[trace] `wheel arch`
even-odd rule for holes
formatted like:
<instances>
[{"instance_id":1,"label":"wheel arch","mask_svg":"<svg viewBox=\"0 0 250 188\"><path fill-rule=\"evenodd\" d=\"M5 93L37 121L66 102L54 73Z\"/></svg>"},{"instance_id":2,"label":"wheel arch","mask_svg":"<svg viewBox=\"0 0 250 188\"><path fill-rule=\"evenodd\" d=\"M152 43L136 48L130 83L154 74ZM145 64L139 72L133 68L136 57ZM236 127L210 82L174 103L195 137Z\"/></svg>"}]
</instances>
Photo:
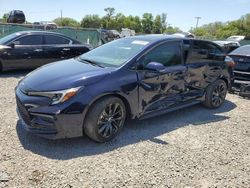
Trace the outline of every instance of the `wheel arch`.
<instances>
[{"instance_id":1,"label":"wheel arch","mask_svg":"<svg viewBox=\"0 0 250 188\"><path fill-rule=\"evenodd\" d=\"M224 78L226 77L221 77L220 80L222 80L226 83L227 87L228 90L230 88L230 84L228 80L229 79Z\"/></svg>"},{"instance_id":2,"label":"wheel arch","mask_svg":"<svg viewBox=\"0 0 250 188\"><path fill-rule=\"evenodd\" d=\"M132 118L132 114L131 107L127 99L123 96L119 94L115 93L107 93L109 94L104 94L100 96L99 96L92 101L89 105L86 111L83 123L83 125L85 121L90 109L95 103L101 99L105 98L106 97L116 97L120 99L121 99L125 106L126 110L126 119L130 119Z\"/></svg>"}]
</instances>

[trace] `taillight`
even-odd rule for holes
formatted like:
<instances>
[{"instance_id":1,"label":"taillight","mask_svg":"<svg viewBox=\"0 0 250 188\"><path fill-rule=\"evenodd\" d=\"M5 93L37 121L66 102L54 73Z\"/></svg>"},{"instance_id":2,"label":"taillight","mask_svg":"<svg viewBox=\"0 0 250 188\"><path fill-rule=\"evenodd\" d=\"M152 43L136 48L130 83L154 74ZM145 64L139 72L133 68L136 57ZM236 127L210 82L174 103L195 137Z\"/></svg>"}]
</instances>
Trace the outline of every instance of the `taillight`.
<instances>
[{"instance_id":1,"label":"taillight","mask_svg":"<svg viewBox=\"0 0 250 188\"><path fill-rule=\"evenodd\" d=\"M236 64L232 58L228 56L226 56L225 61L227 66L233 68L237 65Z\"/></svg>"}]
</instances>

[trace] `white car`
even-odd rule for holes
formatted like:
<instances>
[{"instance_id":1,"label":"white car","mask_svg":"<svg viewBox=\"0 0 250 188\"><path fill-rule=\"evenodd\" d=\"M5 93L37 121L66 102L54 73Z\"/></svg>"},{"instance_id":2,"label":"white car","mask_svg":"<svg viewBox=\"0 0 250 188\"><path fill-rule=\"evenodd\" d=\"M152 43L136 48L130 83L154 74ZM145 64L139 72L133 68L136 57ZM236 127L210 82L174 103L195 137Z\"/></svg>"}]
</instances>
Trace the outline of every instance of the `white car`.
<instances>
[{"instance_id":1,"label":"white car","mask_svg":"<svg viewBox=\"0 0 250 188\"><path fill-rule=\"evenodd\" d=\"M231 41L240 42L240 41L245 39L245 36L235 35L236 36L231 36L227 38L227 41Z\"/></svg>"}]
</instances>

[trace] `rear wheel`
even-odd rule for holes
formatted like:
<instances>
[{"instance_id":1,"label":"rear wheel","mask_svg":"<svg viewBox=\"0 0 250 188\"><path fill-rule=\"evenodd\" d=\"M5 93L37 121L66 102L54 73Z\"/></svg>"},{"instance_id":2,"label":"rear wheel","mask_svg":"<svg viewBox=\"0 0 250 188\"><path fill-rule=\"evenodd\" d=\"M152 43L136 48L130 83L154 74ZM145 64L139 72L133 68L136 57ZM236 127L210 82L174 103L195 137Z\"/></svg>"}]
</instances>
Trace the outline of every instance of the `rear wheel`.
<instances>
[{"instance_id":1,"label":"rear wheel","mask_svg":"<svg viewBox=\"0 0 250 188\"><path fill-rule=\"evenodd\" d=\"M126 117L126 111L125 106L122 100L116 97L106 97L99 100L93 104L88 113L84 126L84 131L87 136L94 140L98 142L105 142L109 141L118 135L122 128L124 124Z\"/></svg>"},{"instance_id":2,"label":"rear wheel","mask_svg":"<svg viewBox=\"0 0 250 188\"><path fill-rule=\"evenodd\" d=\"M0 62L0 72L4 71L3 70L3 67L1 61Z\"/></svg>"},{"instance_id":3,"label":"rear wheel","mask_svg":"<svg viewBox=\"0 0 250 188\"><path fill-rule=\"evenodd\" d=\"M205 100L203 104L205 107L212 108L217 108L221 106L224 102L226 97L227 91L227 86L224 80L219 80L209 86L206 91L206 93Z\"/></svg>"}]
</instances>

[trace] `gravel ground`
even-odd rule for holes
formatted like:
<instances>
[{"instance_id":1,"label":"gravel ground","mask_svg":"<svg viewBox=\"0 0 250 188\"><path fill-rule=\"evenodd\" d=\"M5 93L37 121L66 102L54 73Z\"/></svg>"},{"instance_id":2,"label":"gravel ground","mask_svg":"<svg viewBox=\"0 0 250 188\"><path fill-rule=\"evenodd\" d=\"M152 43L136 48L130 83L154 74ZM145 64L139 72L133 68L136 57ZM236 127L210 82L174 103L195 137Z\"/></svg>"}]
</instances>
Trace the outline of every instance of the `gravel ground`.
<instances>
[{"instance_id":1,"label":"gravel ground","mask_svg":"<svg viewBox=\"0 0 250 188\"><path fill-rule=\"evenodd\" d=\"M205 109L199 105L193 107L146 120L128 122L120 135L110 143L98 144L91 141L87 137L63 140L51 141L28 134L23 130L15 111L14 89L18 81L28 72L8 72L0 75L0 156L0 187L68 187L158 187L250 187L250 118L249 114L250 100L243 99L235 95L228 95L225 105L219 109L213 110Z\"/></svg>"}]
</instances>

